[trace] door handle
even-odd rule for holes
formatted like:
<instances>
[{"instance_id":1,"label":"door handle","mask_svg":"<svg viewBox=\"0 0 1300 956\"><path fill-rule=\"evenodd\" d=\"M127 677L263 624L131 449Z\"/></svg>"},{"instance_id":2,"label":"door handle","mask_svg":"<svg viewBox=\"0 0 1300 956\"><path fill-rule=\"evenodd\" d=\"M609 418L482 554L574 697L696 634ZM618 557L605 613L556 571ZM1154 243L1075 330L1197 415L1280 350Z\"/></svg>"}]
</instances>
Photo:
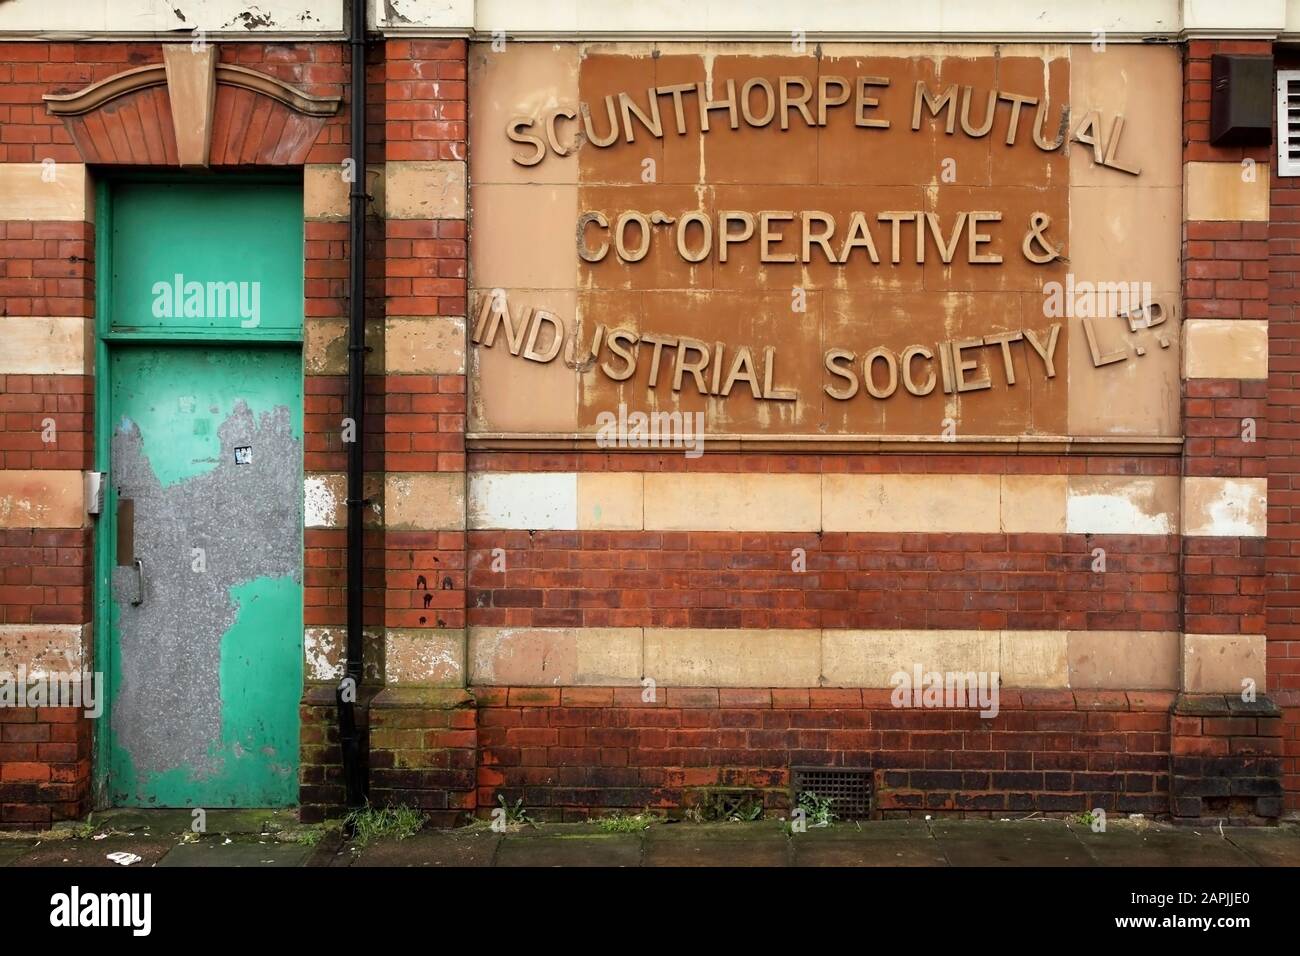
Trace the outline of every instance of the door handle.
<instances>
[{"instance_id":1,"label":"door handle","mask_svg":"<svg viewBox=\"0 0 1300 956\"><path fill-rule=\"evenodd\" d=\"M136 584L137 582L136 597L130 602L134 606L139 606L143 603L144 597L144 573L142 560L137 558L133 562L136 572Z\"/></svg>"}]
</instances>

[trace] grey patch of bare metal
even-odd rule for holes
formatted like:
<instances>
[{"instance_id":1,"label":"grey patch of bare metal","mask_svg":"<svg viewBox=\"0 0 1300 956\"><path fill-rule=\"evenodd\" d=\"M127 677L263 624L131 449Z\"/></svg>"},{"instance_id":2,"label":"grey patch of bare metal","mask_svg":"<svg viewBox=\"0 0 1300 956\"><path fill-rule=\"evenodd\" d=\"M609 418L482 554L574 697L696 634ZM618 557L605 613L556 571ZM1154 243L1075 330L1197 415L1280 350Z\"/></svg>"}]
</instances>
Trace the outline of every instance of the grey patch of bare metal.
<instances>
[{"instance_id":1,"label":"grey patch of bare metal","mask_svg":"<svg viewBox=\"0 0 1300 956\"><path fill-rule=\"evenodd\" d=\"M236 621L238 609L231 597L231 588L261 577L301 579L301 440L293 437L289 410L281 405L257 419L242 400L217 430L222 451L214 469L163 488L144 454L138 424L113 432L111 453L114 479L121 498L135 499L134 554L143 561L143 602L136 607L137 575L134 566L112 568L111 590L118 620L118 678L110 719L116 744L128 752L139 776L185 767L199 780L220 771L221 699L220 672L221 638ZM251 464L236 464L235 447L253 448Z\"/></svg>"}]
</instances>

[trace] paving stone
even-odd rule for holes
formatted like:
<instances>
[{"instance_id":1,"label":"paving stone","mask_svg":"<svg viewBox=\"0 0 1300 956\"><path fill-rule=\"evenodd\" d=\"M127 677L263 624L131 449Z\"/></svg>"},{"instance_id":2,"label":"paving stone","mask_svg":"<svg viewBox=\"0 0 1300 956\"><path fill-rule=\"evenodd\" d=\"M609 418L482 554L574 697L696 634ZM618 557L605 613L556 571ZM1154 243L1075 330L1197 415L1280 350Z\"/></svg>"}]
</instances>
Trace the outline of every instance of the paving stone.
<instances>
[{"instance_id":1,"label":"paving stone","mask_svg":"<svg viewBox=\"0 0 1300 956\"><path fill-rule=\"evenodd\" d=\"M352 861L355 866L399 867L455 866L460 867L474 867L491 866L502 839L501 835L484 829L456 831L424 831L404 840L397 841L387 840L362 848Z\"/></svg>"},{"instance_id":2,"label":"paving stone","mask_svg":"<svg viewBox=\"0 0 1300 956\"><path fill-rule=\"evenodd\" d=\"M119 808L96 812L89 818L95 827L95 832L132 832L157 835L183 835L191 831L194 822L193 809L153 809ZM207 809L204 818L206 835L256 834L269 833L300 828L295 811L286 809Z\"/></svg>"},{"instance_id":3,"label":"paving stone","mask_svg":"<svg viewBox=\"0 0 1300 956\"><path fill-rule=\"evenodd\" d=\"M742 824L659 823L637 833L607 833L590 824L546 824L501 835L482 827L424 831L404 841L383 840L366 847L338 847L338 833L326 833L318 846L246 835L228 842L216 833L194 843L178 844L180 834L161 835L156 820L137 815L117 821L140 827L135 836L115 833L104 839L18 837L0 840L0 866L117 866L106 855L123 850L143 857L135 866L454 866L826 866L879 867L902 866L1300 866L1300 827L1238 827L1219 830L1113 820L1105 833L1093 833L1087 826L1058 820L1002 821L896 820L846 823L789 834L786 821L772 820Z\"/></svg>"},{"instance_id":4,"label":"paving stone","mask_svg":"<svg viewBox=\"0 0 1300 956\"><path fill-rule=\"evenodd\" d=\"M781 821L765 821L752 824L660 824L645 832L644 866L710 866L783 867L791 864L790 840Z\"/></svg>"},{"instance_id":5,"label":"paving stone","mask_svg":"<svg viewBox=\"0 0 1300 956\"><path fill-rule=\"evenodd\" d=\"M1110 826L1105 833L1079 832L1079 841L1091 858L1100 865L1109 867L1196 867L1251 866L1256 865L1247 855L1218 834L1217 830L1194 830L1190 828L1178 828L1137 830Z\"/></svg>"},{"instance_id":6,"label":"paving stone","mask_svg":"<svg viewBox=\"0 0 1300 956\"><path fill-rule=\"evenodd\" d=\"M1225 828L1224 832L1228 840L1258 865L1273 866L1300 867L1300 827L1282 826L1278 827L1245 827Z\"/></svg>"},{"instance_id":7,"label":"paving stone","mask_svg":"<svg viewBox=\"0 0 1300 956\"><path fill-rule=\"evenodd\" d=\"M48 840L40 842L12 862L12 866L53 867L65 866L82 867L113 867L122 865L107 858L109 853L126 852L141 856L141 861L130 865L134 867L154 866L174 845L173 841L152 837L131 836L111 836L99 841L88 839L70 839Z\"/></svg>"},{"instance_id":8,"label":"paving stone","mask_svg":"<svg viewBox=\"0 0 1300 956\"><path fill-rule=\"evenodd\" d=\"M33 846L31 841L6 840L0 842L0 867L9 865Z\"/></svg>"},{"instance_id":9,"label":"paving stone","mask_svg":"<svg viewBox=\"0 0 1300 956\"><path fill-rule=\"evenodd\" d=\"M975 821L933 822L930 828L942 853L952 866L1043 866L1091 866L1096 864L1063 821L1041 820L1037 821Z\"/></svg>"},{"instance_id":10,"label":"paving stone","mask_svg":"<svg viewBox=\"0 0 1300 956\"><path fill-rule=\"evenodd\" d=\"M541 835L527 835L509 834L503 836L495 858L495 866L553 867L560 866L584 867L589 866L635 867L641 864L641 836L633 834L604 834L587 827L588 832L579 834Z\"/></svg>"},{"instance_id":11,"label":"paving stone","mask_svg":"<svg viewBox=\"0 0 1300 956\"><path fill-rule=\"evenodd\" d=\"M796 866L807 867L831 866L874 867L924 867L949 865L943 853L923 822L901 821L880 821L855 824L844 824L826 828L810 828L805 832L792 834L791 841Z\"/></svg>"},{"instance_id":12,"label":"paving stone","mask_svg":"<svg viewBox=\"0 0 1300 956\"><path fill-rule=\"evenodd\" d=\"M300 844L270 840L265 842L248 840L235 840L227 844L220 838L210 838L191 843L177 845L158 862L159 867L296 867L304 865L313 848Z\"/></svg>"}]
</instances>

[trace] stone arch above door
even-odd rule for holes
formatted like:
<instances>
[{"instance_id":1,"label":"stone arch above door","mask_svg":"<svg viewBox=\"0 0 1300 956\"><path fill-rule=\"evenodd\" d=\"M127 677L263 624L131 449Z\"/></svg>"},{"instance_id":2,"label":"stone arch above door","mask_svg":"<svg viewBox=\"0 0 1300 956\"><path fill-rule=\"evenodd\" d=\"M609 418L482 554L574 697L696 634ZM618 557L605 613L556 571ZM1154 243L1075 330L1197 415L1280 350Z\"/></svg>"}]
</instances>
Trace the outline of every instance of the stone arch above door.
<instances>
[{"instance_id":1,"label":"stone arch above door","mask_svg":"<svg viewBox=\"0 0 1300 956\"><path fill-rule=\"evenodd\" d=\"M86 163L117 165L177 166L189 168L250 165L292 166L302 164L325 123L340 109L341 97L311 95L274 77L238 65L219 62L217 45L165 44L162 62L127 70L72 93L51 93L43 97L49 112L60 117Z\"/></svg>"}]
</instances>

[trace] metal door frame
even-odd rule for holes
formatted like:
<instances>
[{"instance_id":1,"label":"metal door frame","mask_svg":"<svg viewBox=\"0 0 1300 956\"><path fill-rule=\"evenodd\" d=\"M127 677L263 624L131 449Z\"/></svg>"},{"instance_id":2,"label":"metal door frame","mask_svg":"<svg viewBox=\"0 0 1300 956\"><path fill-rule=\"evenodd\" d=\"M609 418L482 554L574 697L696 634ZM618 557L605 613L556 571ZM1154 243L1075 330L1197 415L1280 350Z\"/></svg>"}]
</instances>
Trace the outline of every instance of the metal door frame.
<instances>
[{"instance_id":1,"label":"metal door frame","mask_svg":"<svg viewBox=\"0 0 1300 956\"><path fill-rule=\"evenodd\" d=\"M301 376L303 372L305 301L302 322L295 331L232 328L213 331L112 331L112 284L113 186L124 183L143 183L208 185L215 189L234 183L258 183L294 185L302 192L302 171L266 173L194 174L167 172L99 170L95 187L94 405L94 470L104 476L101 508L93 529L93 666L101 675L103 710L93 727L92 772L92 808L108 808L112 703L114 690L109 662L111 649L110 579L116 535L116 495L112 488L111 463L111 353L118 349L159 345L227 348L276 347L297 346Z\"/></svg>"}]
</instances>

